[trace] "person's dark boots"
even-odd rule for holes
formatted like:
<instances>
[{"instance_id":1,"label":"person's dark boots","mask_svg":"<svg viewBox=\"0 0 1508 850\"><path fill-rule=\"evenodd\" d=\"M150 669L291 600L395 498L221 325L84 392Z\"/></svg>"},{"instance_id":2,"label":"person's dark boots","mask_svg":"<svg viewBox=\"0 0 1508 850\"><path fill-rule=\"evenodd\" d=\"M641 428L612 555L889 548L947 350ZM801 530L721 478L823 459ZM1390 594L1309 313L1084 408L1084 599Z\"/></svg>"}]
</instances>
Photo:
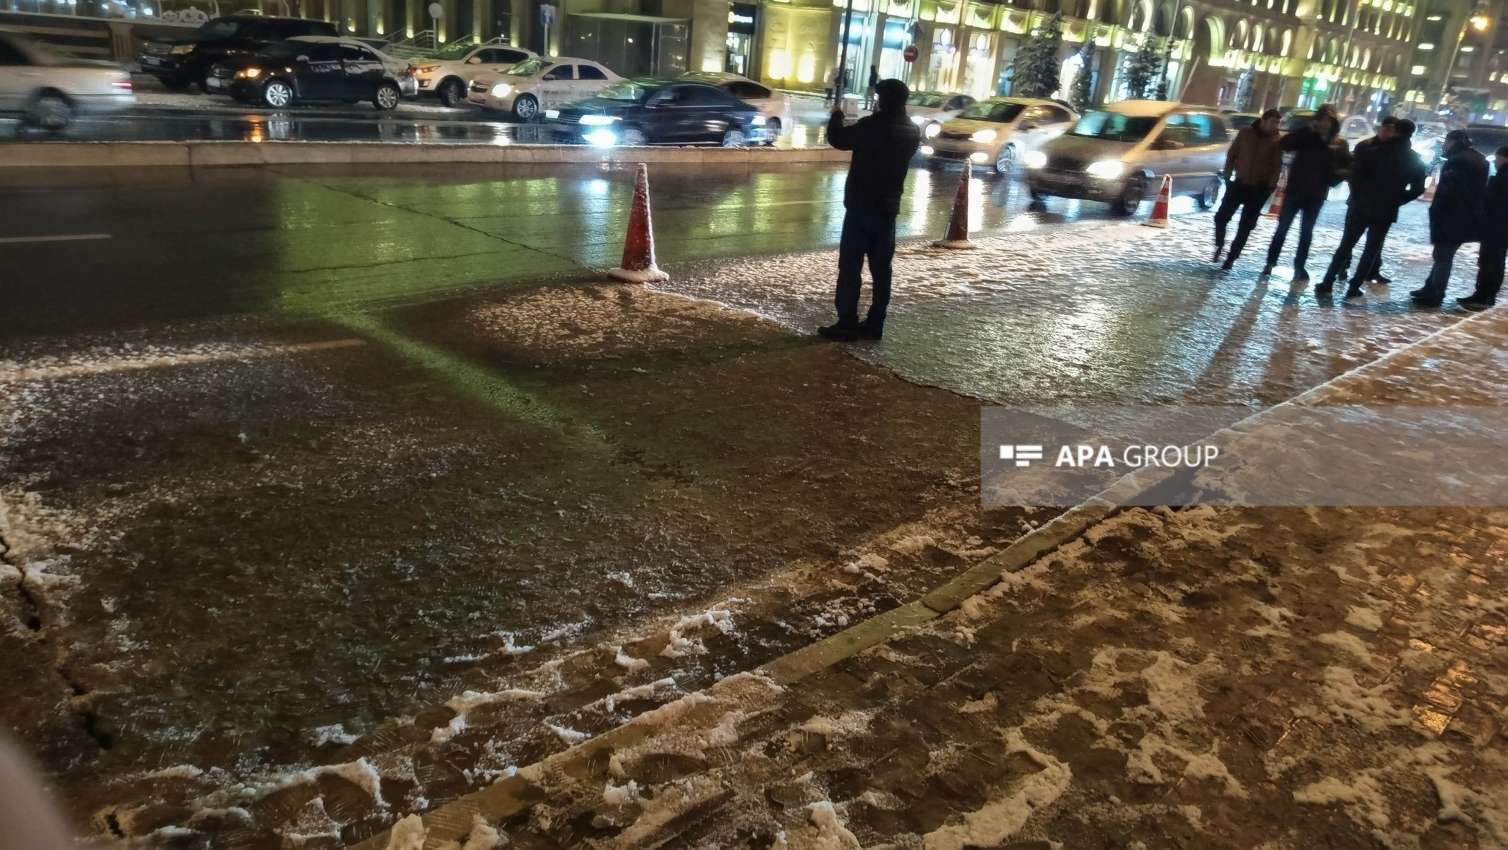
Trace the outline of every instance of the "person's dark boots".
<instances>
[{"instance_id":1,"label":"person's dark boots","mask_svg":"<svg viewBox=\"0 0 1508 850\"><path fill-rule=\"evenodd\" d=\"M1327 296L1333 291L1334 279L1328 275L1315 287L1314 291L1316 295Z\"/></svg>"},{"instance_id":2,"label":"person's dark boots","mask_svg":"<svg viewBox=\"0 0 1508 850\"><path fill-rule=\"evenodd\" d=\"M1345 300L1361 299L1364 294L1362 289L1359 283L1353 282L1349 284L1344 296Z\"/></svg>"},{"instance_id":3,"label":"person's dark boots","mask_svg":"<svg viewBox=\"0 0 1508 850\"><path fill-rule=\"evenodd\" d=\"M859 338L865 340L881 340L883 337L883 325L874 324L866 321L860 323L856 330Z\"/></svg>"},{"instance_id":4,"label":"person's dark boots","mask_svg":"<svg viewBox=\"0 0 1508 850\"><path fill-rule=\"evenodd\" d=\"M1261 274L1265 276L1269 276L1273 273L1274 267L1274 263L1268 262L1263 268Z\"/></svg>"},{"instance_id":5,"label":"person's dark boots","mask_svg":"<svg viewBox=\"0 0 1508 850\"><path fill-rule=\"evenodd\" d=\"M1307 283L1310 279L1309 273L1303 269L1299 269L1294 275L1292 279L1294 283Z\"/></svg>"},{"instance_id":6,"label":"person's dark boots","mask_svg":"<svg viewBox=\"0 0 1508 850\"><path fill-rule=\"evenodd\" d=\"M1423 287L1410 291L1409 296L1412 298L1417 299L1424 295L1427 291L1427 289Z\"/></svg>"},{"instance_id":7,"label":"person's dark boots","mask_svg":"<svg viewBox=\"0 0 1508 850\"><path fill-rule=\"evenodd\" d=\"M1388 285L1392 282L1391 278L1384 276L1379 272L1374 278L1374 282L1380 285Z\"/></svg>"},{"instance_id":8,"label":"person's dark boots","mask_svg":"<svg viewBox=\"0 0 1508 850\"><path fill-rule=\"evenodd\" d=\"M1233 253L1226 256L1226 258L1220 268L1225 271L1231 270L1238 257Z\"/></svg>"},{"instance_id":9,"label":"person's dark boots","mask_svg":"<svg viewBox=\"0 0 1508 850\"><path fill-rule=\"evenodd\" d=\"M1484 310L1494 306L1494 302L1475 294L1456 298L1457 303L1463 307L1470 310Z\"/></svg>"},{"instance_id":10,"label":"person's dark boots","mask_svg":"<svg viewBox=\"0 0 1508 850\"><path fill-rule=\"evenodd\" d=\"M859 338L858 325L845 325L838 322L832 325L819 327L816 331L820 337L833 341L852 342Z\"/></svg>"},{"instance_id":11,"label":"person's dark boots","mask_svg":"<svg viewBox=\"0 0 1508 850\"><path fill-rule=\"evenodd\" d=\"M1224 251L1224 245L1217 243L1214 250L1211 258L1211 262L1219 262Z\"/></svg>"}]
</instances>

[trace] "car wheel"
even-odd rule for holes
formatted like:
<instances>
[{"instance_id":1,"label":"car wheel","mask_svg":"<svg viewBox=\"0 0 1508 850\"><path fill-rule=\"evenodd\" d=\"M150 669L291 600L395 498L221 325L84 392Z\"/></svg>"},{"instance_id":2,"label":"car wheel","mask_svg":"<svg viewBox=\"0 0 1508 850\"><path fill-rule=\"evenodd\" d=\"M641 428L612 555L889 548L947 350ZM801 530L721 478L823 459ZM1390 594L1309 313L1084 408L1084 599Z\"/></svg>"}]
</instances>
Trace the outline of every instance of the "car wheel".
<instances>
[{"instance_id":1,"label":"car wheel","mask_svg":"<svg viewBox=\"0 0 1508 850\"><path fill-rule=\"evenodd\" d=\"M442 83L439 89L440 100L446 107L456 107L462 105L466 98L466 86L462 80L455 78L449 78Z\"/></svg>"},{"instance_id":2,"label":"car wheel","mask_svg":"<svg viewBox=\"0 0 1508 850\"><path fill-rule=\"evenodd\" d=\"M1145 196L1146 190L1146 178L1141 175L1134 175L1128 179L1119 198L1112 205L1114 210L1118 215L1129 216L1135 213Z\"/></svg>"},{"instance_id":3,"label":"car wheel","mask_svg":"<svg viewBox=\"0 0 1508 850\"><path fill-rule=\"evenodd\" d=\"M641 129L633 127L629 127L623 129L619 135L619 142L622 146L635 147L647 146L647 138L645 133Z\"/></svg>"},{"instance_id":4,"label":"car wheel","mask_svg":"<svg viewBox=\"0 0 1508 850\"><path fill-rule=\"evenodd\" d=\"M522 121L528 121L536 117L539 111L538 101L533 95L523 94L516 97L513 107L513 113L516 118Z\"/></svg>"},{"instance_id":5,"label":"car wheel","mask_svg":"<svg viewBox=\"0 0 1508 850\"><path fill-rule=\"evenodd\" d=\"M995 169L996 173L1002 176L1008 176L1014 168L1017 158L1017 150L1013 144L1008 144L1002 147L996 158L995 165Z\"/></svg>"},{"instance_id":6,"label":"car wheel","mask_svg":"<svg viewBox=\"0 0 1508 850\"><path fill-rule=\"evenodd\" d=\"M740 147L746 145L746 139L742 130L735 128L730 128L724 133L721 143L721 147Z\"/></svg>"},{"instance_id":7,"label":"car wheel","mask_svg":"<svg viewBox=\"0 0 1508 850\"><path fill-rule=\"evenodd\" d=\"M73 115L73 107L66 97L56 92L44 92L34 99L24 115L28 125L52 132L62 131L71 123Z\"/></svg>"},{"instance_id":8,"label":"car wheel","mask_svg":"<svg viewBox=\"0 0 1508 850\"><path fill-rule=\"evenodd\" d=\"M377 88L373 98L373 103L376 108L383 111L391 111L397 107L401 98L401 93L397 85L391 82L382 82Z\"/></svg>"},{"instance_id":9,"label":"car wheel","mask_svg":"<svg viewBox=\"0 0 1508 850\"><path fill-rule=\"evenodd\" d=\"M1201 210L1208 210L1214 208L1219 200L1219 196L1222 186L1222 181L1217 178L1212 178L1206 185L1197 198L1197 203Z\"/></svg>"},{"instance_id":10,"label":"car wheel","mask_svg":"<svg viewBox=\"0 0 1508 850\"><path fill-rule=\"evenodd\" d=\"M268 106L275 108L285 108L292 103L294 96L291 86L284 81L274 79L265 84L262 91L262 101Z\"/></svg>"}]
</instances>

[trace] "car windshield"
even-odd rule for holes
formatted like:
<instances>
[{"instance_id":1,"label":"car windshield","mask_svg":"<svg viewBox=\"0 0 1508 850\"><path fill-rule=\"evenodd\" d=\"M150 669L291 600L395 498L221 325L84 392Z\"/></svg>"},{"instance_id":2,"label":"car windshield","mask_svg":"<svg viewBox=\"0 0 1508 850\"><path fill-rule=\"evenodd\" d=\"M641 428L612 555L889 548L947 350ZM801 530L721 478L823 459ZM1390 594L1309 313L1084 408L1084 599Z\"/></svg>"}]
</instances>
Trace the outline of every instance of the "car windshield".
<instances>
[{"instance_id":1,"label":"car windshield","mask_svg":"<svg viewBox=\"0 0 1508 850\"><path fill-rule=\"evenodd\" d=\"M1083 116L1073 127L1068 135L1098 138L1126 142L1134 142L1145 138L1157 124L1159 118L1151 116L1132 116L1117 112L1095 111Z\"/></svg>"},{"instance_id":2,"label":"car windshield","mask_svg":"<svg viewBox=\"0 0 1508 850\"><path fill-rule=\"evenodd\" d=\"M908 100L908 104L913 106L922 107L936 107L941 106L945 99L944 95L933 93L913 93Z\"/></svg>"},{"instance_id":3,"label":"car windshield","mask_svg":"<svg viewBox=\"0 0 1508 850\"><path fill-rule=\"evenodd\" d=\"M607 87L595 95L594 97L611 100L629 102L640 102L653 90L640 82L632 80L623 80Z\"/></svg>"},{"instance_id":4,"label":"car windshield","mask_svg":"<svg viewBox=\"0 0 1508 850\"><path fill-rule=\"evenodd\" d=\"M1004 101L982 101L971 105L960 114L962 118L1004 123L1013 120L1024 108L1024 104Z\"/></svg>"},{"instance_id":5,"label":"car windshield","mask_svg":"<svg viewBox=\"0 0 1508 850\"><path fill-rule=\"evenodd\" d=\"M242 22L230 20L218 19L203 24L194 34L195 40L218 40L233 37L239 30Z\"/></svg>"},{"instance_id":6,"label":"car windshield","mask_svg":"<svg viewBox=\"0 0 1508 850\"><path fill-rule=\"evenodd\" d=\"M302 50L307 50L310 45L304 42L292 41L284 41L266 47L259 51L258 56L266 59L279 60L286 60L294 57Z\"/></svg>"},{"instance_id":7,"label":"car windshield","mask_svg":"<svg viewBox=\"0 0 1508 850\"><path fill-rule=\"evenodd\" d=\"M553 64L537 58L530 58L519 62L508 68L504 73L511 76L530 77L537 75L543 69Z\"/></svg>"},{"instance_id":8,"label":"car windshield","mask_svg":"<svg viewBox=\"0 0 1508 850\"><path fill-rule=\"evenodd\" d=\"M477 45L469 42L449 44L434 55L437 59L449 61L460 60L477 48Z\"/></svg>"}]
</instances>

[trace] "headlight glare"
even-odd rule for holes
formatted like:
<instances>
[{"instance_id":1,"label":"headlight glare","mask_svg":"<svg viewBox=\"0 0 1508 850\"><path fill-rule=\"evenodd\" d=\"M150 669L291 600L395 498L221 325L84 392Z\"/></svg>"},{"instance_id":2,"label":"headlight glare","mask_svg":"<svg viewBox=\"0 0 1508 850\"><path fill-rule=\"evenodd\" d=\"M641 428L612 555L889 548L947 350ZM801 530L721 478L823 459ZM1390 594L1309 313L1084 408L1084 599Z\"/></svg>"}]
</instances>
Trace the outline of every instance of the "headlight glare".
<instances>
[{"instance_id":1,"label":"headlight glare","mask_svg":"<svg viewBox=\"0 0 1508 850\"><path fill-rule=\"evenodd\" d=\"M1047 155L1041 151L1027 151L1021 158L1022 163L1029 168L1041 168L1045 166L1047 162Z\"/></svg>"},{"instance_id":2,"label":"headlight glare","mask_svg":"<svg viewBox=\"0 0 1508 850\"><path fill-rule=\"evenodd\" d=\"M1102 179L1115 179L1121 177L1125 170L1124 162L1117 160L1100 160L1090 164L1086 170L1089 175Z\"/></svg>"},{"instance_id":3,"label":"headlight glare","mask_svg":"<svg viewBox=\"0 0 1508 850\"><path fill-rule=\"evenodd\" d=\"M514 89L513 85L505 83L498 83L491 88L491 96L500 98L508 96Z\"/></svg>"},{"instance_id":4,"label":"headlight glare","mask_svg":"<svg viewBox=\"0 0 1508 850\"><path fill-rule=\"evenodd\" d=\"M994 141L998 137L998 132L994 129L983 129L973 133L970 138L972 142L983 143L989 143Z\"/></svg>"},{"instance_id":5,"label":"headlight glare","mask_svg":"<svg viewBox=\"0 0 1508 850\"><path fill-rule=\"evenodd\" d=\"M924 136L929 139L937 137L941 133L941 128L940 124L934 122L927 125L924 131Z\"/></svg>"},{"instance_id":6,"label":"headlight glare","mask_svg":"<svg viewBox=\"0 0 1508 850\"><path fill-rule=\"evenodd\" d=\"M589 126L606 126L617 122L621 119L615 116L595 115L583 115L580 119L581 124Z\"/></svg>"},{"instance_id":7,"label":"headlight glare","mask_svg":"<svg viewBox=\"0 0 1508 850\"><path fill-rule=\"evenodd\" d=\"M248 79L257 79L262 73L262 69L253 66L242 69L239 73L239 76Z\"/></svg>"}]
</instances>

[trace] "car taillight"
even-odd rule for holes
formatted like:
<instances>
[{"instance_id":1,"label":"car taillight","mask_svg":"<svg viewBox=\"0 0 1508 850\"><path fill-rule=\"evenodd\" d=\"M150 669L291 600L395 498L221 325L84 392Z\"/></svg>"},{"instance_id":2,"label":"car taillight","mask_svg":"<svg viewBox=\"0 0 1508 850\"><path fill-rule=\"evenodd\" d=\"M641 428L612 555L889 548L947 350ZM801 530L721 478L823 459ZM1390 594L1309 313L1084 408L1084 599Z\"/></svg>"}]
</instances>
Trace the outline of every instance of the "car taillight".
<instances>
[{"instance_id":1,"label":"car taillight","mask_svg":"<svg viewBox=\"0 0 1508 850\"><path fill-rule=\"evenodd\" d=\"M127 92L132 91L133 87L132 83L130 79L118 79L112 81L112 87L117 90Z\"/></svg>"}]
</instances>

